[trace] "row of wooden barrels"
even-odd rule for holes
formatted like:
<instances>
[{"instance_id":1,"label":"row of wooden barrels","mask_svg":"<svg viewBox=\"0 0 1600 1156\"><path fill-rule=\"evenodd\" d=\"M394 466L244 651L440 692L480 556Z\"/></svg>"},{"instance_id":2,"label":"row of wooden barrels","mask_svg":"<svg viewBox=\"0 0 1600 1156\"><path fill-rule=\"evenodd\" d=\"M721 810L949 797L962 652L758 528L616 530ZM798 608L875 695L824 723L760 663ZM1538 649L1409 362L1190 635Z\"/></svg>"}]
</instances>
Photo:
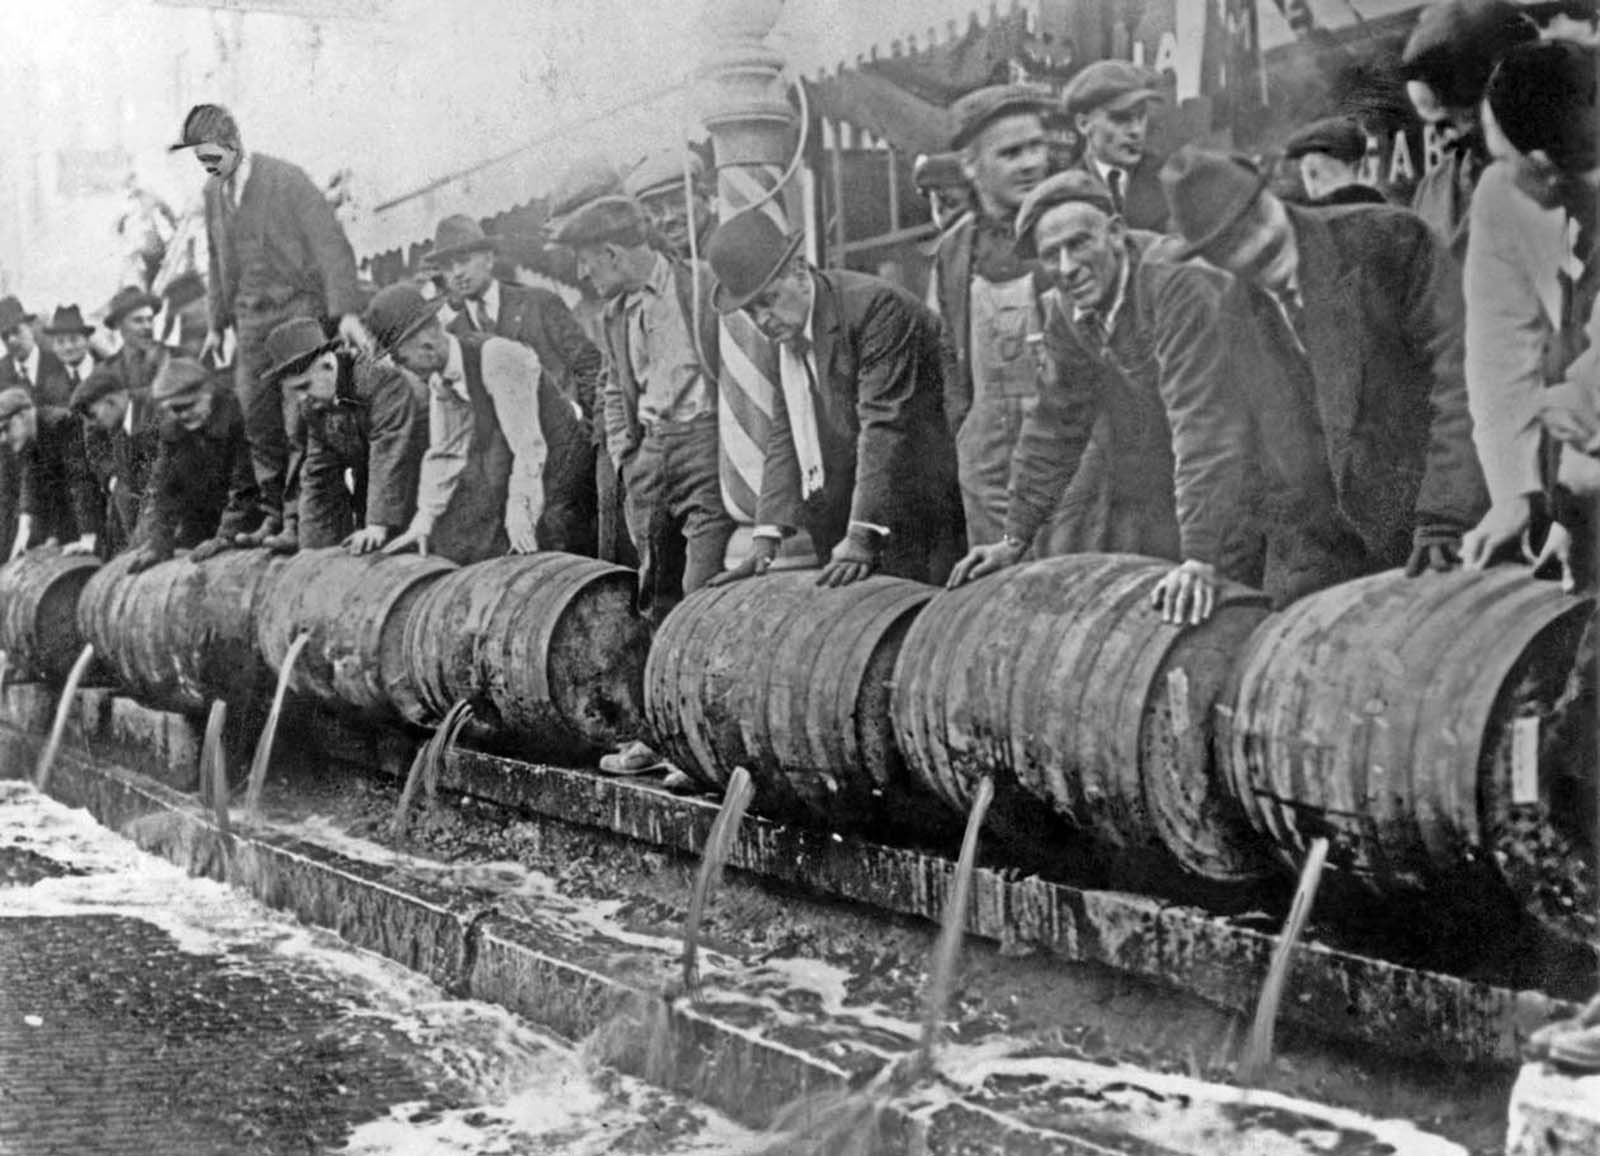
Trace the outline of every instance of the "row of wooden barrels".
<instances>
[{"instance_id":1,"label":"row of wooden barrels","mask_svg":"<svg viewBox=\"0 0 1600 1156\"><path fill-rule=\"evenodd\" d=\"M1581 638L1595 607L1519 569L1407 579L1388 573L1334 587L1273 615L1258 592L1230 586L1204 626L1164 624L1149 603L1165 564L1130 556L1072 556L1026 564L952 592L879 576L843 589L817 588L810 573L776 573L689 596L653 634L634 609L632 571L560 553L501 558L466 567L424 557L358 558L331 549L284 559L242 550L196 565L181 558L131 576L126 566L35 551L0 569L0 638L12 670L57 681L86 641L124 691L154 706L195 713L215 698L262 693L300 633L311 637L289 677L292 689L373 721L431 726L458 700L472 700L481 740L520 757L581 765L620 741L641 736L710 788L743 765L756 781L755 809L773 818L847 831L942 836L960 820L982 776L995 779L997 856L1027 860L1070 843L1161 868L1153 875L1220 898L1285 874L1319 835L1332 840L1331 863L1380 891L1497 888L1540 918L1582 938L1592 920L1595 795L1593 685L1574 677Z\"/></svg>"}]
</instances>

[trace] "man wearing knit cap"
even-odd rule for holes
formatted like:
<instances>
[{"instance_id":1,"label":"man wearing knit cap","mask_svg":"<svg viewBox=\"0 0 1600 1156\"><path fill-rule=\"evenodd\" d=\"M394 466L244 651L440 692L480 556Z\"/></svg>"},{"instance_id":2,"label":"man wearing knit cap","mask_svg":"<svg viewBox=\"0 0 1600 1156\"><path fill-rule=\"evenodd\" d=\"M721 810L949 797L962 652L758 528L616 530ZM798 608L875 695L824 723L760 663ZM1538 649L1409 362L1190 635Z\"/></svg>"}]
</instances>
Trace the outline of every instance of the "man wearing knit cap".
<instances>
[{"instance_id":1,"label":"man wearing knit cap","mask_svg":"<svg viewBox=\"0 0 1600 1156\"><path fill-rule=\"evenodd\" d=\"M938 248L932 295L943 323L944 411L956 441L956 462L968 544L977 545L997 541L1003 533L1010 456L1025 413L1037 394L1037 368L1031 345L1042 330L1041 284L1031 263L1017 254L1013 223L1023 198L1046 176L1047 146L1041 119L1049 98L1035 90L1019 86L990 86L965 95L952 108L956 126L951 142L976 199L976 212L962 218L946 232Z\"/></svg>"},{"instance_id":2,"label":"man wearing knit cap","mask_svg":"<svg viewBox=\"0 0 1600 1156\"><path fill-rule=\"evenodd\" d=\"M714 214L703 186L704 163L694 150L677 148L653 153L642 160L625 176L622 193L639 201L668 255L686 259L690 253L690 235L694 237L697 251L703 256L705 242L715 224ZM685 171L690 175L687 190L685 186Z\"/></svg>"},{"instance_id":3,"label":"man wearing knit cap","mask_svg":"<svg viewBox=\"0 0 1600 1156\"><path fill-rule=\"evenodd\" d=\"M220 356L225 331L232 327L236 335L235 386L248 423L252 457L267 517L257 534L261 540L282 529L284 496L290 453L285 402L275 384L264 380L266 335L291 317L336 318L340 336L354 347L367 348L368 340L359 318L362 303L353 251L327 199L301 168L276 157L245 151L235 119L220 105L202 104L190 110L173 151L191 149L207 176L204 192L204 215L209 252L209 328L200 358Z\"/></svg>"},{"instance_id":4,"label":"man wearing knit cap","mask_svg":"<svg viewBox=\"0 0 1600 1156\"><path fill-rule=\"evenodd\" d=\"M579 272L607 302L603 320L607 374L603 383L606 449L623 485L626 522L639 558L640 610L658 622L679 600L721 571L734 524L722 501L716 379L720 369L717 314L710 297L715 280L708 267L673 259L651 247L651 228L642 207L629 197L607 196L594 200L563 220L554 240L576 251Z\"/></svg>"},{"instance_id":5,"label":"man wearing knit cap","mask_svg":"<svg viewBox=\"0 0 1600 1156\"><path fill-rule=\"evenodd\" d=\"M1479 120L1479 107L1496 58L1511 47L1537 38L1537 28L1510 0L1438 0L1423 10L1402 52L1402 70L1408 94L1419 116L1438 133L1445 156L1421 178L1413 195L1412 208L1446 241L1458 262L1465 257L1468 231L1469 205L1478 180L1489 160Z\"/></svg>"},{"instance_id":6,"label":"man wearing knit cap","mask_svg":"<svg viewBox=\"0 0 1600 1156\"><path fill-rule=\"evenodd\" d=\"M1566 41L1520 45L1503 56L1489 84L1484 113L1486 140L1496 161L1485 171L1472 205L1465 279L1467 298L1466 378L1476 440L1492 498L1491 510L1463 542L1468 566L1484 566L1502 551L1515 552L1525 531L1539 532L1551 515L1570 525L1586 543L1592 520L1586 505L1600 490L1600 464L1595 461L1596 400L1600 398L1594 304L1600 289L1600 255L1596 246L1597 134L1596 75L1594 51ZM1558 470L1551 470L1541 451L1540 413L1550 434L1561 444ZM1567 533L1558 527L1545 543L1545 557L1558 558L1568 550ZM1592 547L1571 550L1571 562L1588 578Z\"/></svg>"},{"instance_id":7,"label":"man wearing knit cap","mask_svg":"<svg viewBox=\"0 0 1600 1156\"><path fill-rule=\"evenodd\" d=\"M98 528L98 508L83 452L79 419L64 408L35 404L34 398L19 385L0 390L0 427L4 432L4 453L18 482L18 528L7 559L14 559L30 548L41 545L77 546L84 540L91 551Z\"/></svg>"},{"instance_id":8,"label":"man wearing knit cap","mask_svg":"<svg viewBox=\"0 0 1600 1156\"><path fill-rule=\"evenodd\" d=\"M1130 228L1160 231L1166 227L1167 213L1158 178L1159 162L1146 153L1151 105L1164 99L1162 82L1157 73L1128 61L1111 59L1092 62L1075 75L1061 96L1064 106L1074 118L1083 143L1083 153L1077 166L1106 185L1114 211Z\"/></svg>"},{"instance_id":9,"label":"man wearing knit cap","mask_svg":"<svg viewBox=\"0 0 1600 1156\"><path fill-rule=\"evenodd\" d=\"M1267 189L1268 178L1245 159L1185 147L1168 160L1161 175L1186 256L1198 256L1234 275L1221 324L1250 422L1250 452L1258 481L1251 511L1266 542L1262 586L1280 606L1330 585L1403 564L1410 575L1455 566L1462 534L1477 522L1488 502L1475 450L1461 369L1463 312L1459 275L1442 241L1411 212L1379 206L1352 206L1328 213L1285 204Z\"/></svg>"},{"instance_id":10,"label":"man wearing knit cap","mask_svg":"<svg viewBox=\"0 0 1600 1156\"><path fill-rule=\"evenodd\" d=\"M1170 239L1127 228L1113 212L1104 184L1079 169L1047 178L1024 202L1017 221L1019 239L1054 279L1063 304L1050 317L1044 339L1054 373L1041 382L1039 404L1027 417L1012 458L1006 535L1000 542L975 548L950 576L952 587L1019 562L1082 461L1097 419L1109 418L1110 495L1103 538L1084 544L1095 551L1133 553L1182 561L1154 593L1156 605L1170 622L1201 622L1211 615L1219 579L1226 573L1227 543L1240 517L1247 425L1242 401L1233 393L1221 307L1232 278L1203 262L1176 260Z\"/></svg>"},{"instance_id":11,"label":"man wearing knit cap","mask_svg":"<svg viewBox=\"0 0 1600 1156\"><path fill-rule=\"evenodd\" d=\"M392 365L328 339L314 318L296 318L283 323L269 335L270 375L279 378L286 397L299 403L306 442L299 478L298 546L309 550L340 545L355 555L377 551L413 520L422 458L427 446L427 401L422 382Z\"/></svg>"},{"instance_id":12,"label":"man wearing knit cap","mask_svg":"<svg viewBox=\"0 0 1600 1156\"><path fill-rule=\"evenodd\" d=\"M1298 162L1301 181L1311 207L1326 207L1350 204L1384 204L1388 201L1381 191L1361 181L1360 168L1367 149L1367 139L1359 124L1349 117L1331 117L1311 123L1294 133L1285 144L1284 155L1287 160Z\"/></svg>"},{"instance_id":13,"label":"man wearing knit cap","mask_svg":"<svg viewBox=\"0 0 1600 1156\"><path fill-rule=\"evenodd\" d=\"M158 450L150 474L145 502L135 534L129 572L138 572L172 557L176 549L189 548L192 561L201 562L234 547L240 537L254 531L263 518L243 412L230 388L216 380L213 371L188 358L174 357L165 362L151 387L151 399L161 412Z\"/></svg>"},{"instance_id":14,"label":"man wearing knit cap","mask_svg":"<svg viewBox=\"0 0 1600 1156\"><path fill-rule=\"evenodd\" d=\"M96 486L101 513L99 534L92 550L84 549L70 552L92 552L107 560L124 550L132 541L160 441L159 411L146 391L136 394L128 389L121 376L103 366L88 376L74 391L71 407L84 421L84 454Z\"/></svg>"}]
</instances>

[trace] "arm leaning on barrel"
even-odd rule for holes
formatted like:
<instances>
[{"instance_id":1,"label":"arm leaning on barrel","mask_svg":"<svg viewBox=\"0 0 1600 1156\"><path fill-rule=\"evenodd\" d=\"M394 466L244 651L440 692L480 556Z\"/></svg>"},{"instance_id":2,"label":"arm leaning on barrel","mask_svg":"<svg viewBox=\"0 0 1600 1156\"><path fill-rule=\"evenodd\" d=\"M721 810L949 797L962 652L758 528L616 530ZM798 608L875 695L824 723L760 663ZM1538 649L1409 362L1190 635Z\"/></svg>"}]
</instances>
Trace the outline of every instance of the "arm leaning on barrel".
<instances>
[{"instance_id":1,"label":"arm leaning on barrel","mask_svg":"<svg viewBox=\"0 0 1600 1156\"><path fill-rule=\"evenodd\" d=\"M254 472L249 445L242 419L231 425L226 443L228 458L228 495L213 540L220 539L230 545L238 535L254 529L261 519L260 493Z\"/></svg>"},{"instance_id":2,"label":"arm leaning on barrel","mask_svg":"<svg viewBox=\"0 0 1600 1156\"><path fill-rule=\"evenodd\" d=\"M101 490L89 460L83 423L74 415L64 423L62 448L67 483L79 536L76 542L64 544L64 553L93 554L99 537L103 530L105 511Z\"/></svg>"},{"instance_id":3,"label":"arm leaning on barrel","mask_svg":"<svg viewBox=\"0 0 1600 1156\"><path fill-rule=\"evenodd\" d=\"M367 497L363 527L344 541L347 549L358 554L383 547L391 534L409 522L417 489L420 463L427 446L427 413L423 399L412 378L391 367L373 364L365 368L372 386L368 410L367 459Z\"/></svg>"},{"instance_id":4,"label":"arm leaning on barrel","mask_svg":"<svg viewBox=\"0 0 1600 1156\"><path fill-rule=\"evenodd\" d=\"M157 454L151 470L144 501L133 537L135 543L129 568L131 574L172 558L175 548L176 528L181 521L183 508L181 485L178 480L173 442L164 429L159 439Z\"/></svg>"},{"instance_id":5,"label":"arm leaning on barrel","mask_svg":"<svg viewBox=\"0 0 1600 1156\"><path fill-rule=\"evenodd\" d=\"M428 445L421 462L415 512L407 529L384 547L384 553L398 553L413 547L426 556L433 527L449 505L466 465L473 438L473 416L470 402L453 393L448 385L440 383L428 385Z\"/></svg>"},{"instance_id":6,"label":"arm leaning on barrel","mask_svg":"<svg viewBox=\"0 0 1600 1156\"><path fill-rule=\"evenodd\" d=\"M482 366L484 386L492 401L498 423L513 455L504 520L512 553L532 553L538 549L535 530L544 506L543 473L548 453L537 401L541 375L541 361L531 348L508 340L492 339L484 344Z\"/></svg>"},{"instance_id":7,"label":"arm leaning on barrel","mask_svg":"<svg viewBox=\"0 0 1600 1156\"><path fill-rule=\"evenodd\" d=\"M324 439L322 422L309 420L306 426L306 444L300 470L299 505L299 539L302 549L319 549L341 544L348 521L345 512L350 503L344 482L344 463Z\"/></svg>"}]
</instances>

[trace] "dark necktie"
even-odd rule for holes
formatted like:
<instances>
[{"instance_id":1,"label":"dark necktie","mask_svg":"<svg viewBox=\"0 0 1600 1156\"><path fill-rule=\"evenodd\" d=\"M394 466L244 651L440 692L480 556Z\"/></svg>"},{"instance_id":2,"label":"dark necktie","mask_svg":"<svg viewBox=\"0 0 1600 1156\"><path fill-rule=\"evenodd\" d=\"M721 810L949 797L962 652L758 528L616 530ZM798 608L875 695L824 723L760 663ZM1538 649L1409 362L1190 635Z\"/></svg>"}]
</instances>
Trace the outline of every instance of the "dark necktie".
<instances>
[{"instance_id":1,"label":"dark necktie","mask_svg":"<svg viewBox=\"0 0 1600 1156\"><path fill-rule=\"evenodd\" d=\"M1113 167L1108 170L1107 181L1111 199L1115 212L1120 216L1124 211L1124 197L1123 186L1125 175L1122 169Z\"/></svg>"},{"instance_id":2,"label":"dark necktie","mask_svg":"<svg viewBox=\"0 0 1600 1156\"><path fill-rule=\"evenodd\" d=\"M1077 323L1086 343L1093 352L1100 354L1105 351L1109 335L1106 327L1105 316L1099 308L1083 310L1078 316Z\"/></svg>"},{"instance_id":3,"label":"dark necktie","mask_svg":"<svg viewBox=\"0 0 1600 1156\"><path fill-rule=\"evenodd\" d=\"M799 361L805 370L809 386L814 394L818 393L819 388L815 371L812 366L811 356L814 344L801 333L787 343L790 350Z\"/></svg>"}]
</instances>

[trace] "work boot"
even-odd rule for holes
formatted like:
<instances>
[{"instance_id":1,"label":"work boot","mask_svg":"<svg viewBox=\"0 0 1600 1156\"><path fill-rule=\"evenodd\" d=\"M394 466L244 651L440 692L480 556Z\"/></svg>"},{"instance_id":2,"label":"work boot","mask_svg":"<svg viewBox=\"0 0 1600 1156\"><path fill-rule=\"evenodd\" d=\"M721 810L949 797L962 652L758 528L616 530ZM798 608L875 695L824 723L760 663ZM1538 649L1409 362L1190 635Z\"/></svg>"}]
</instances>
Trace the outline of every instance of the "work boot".
<instances>
[{"instance_id":1,"label":"work boot","mask_svg":"<svg viewBox=\"0 0 1600 1156\"><path fill-rule=\"evenodd\" d=\"M262 546L268 538L280 532L282 528L281 518L269 517L260 524L256 530L237 534L234 539L234 545L243 548L254 548Z\"/></svg>"},{"instance_id":2,"label":"work boot","mask_svg":"<svg viewBox=\"0 0 1600 1156\"><path fill-rule=\"evenodd\" d=\"M617 752L603 756L599 761L599 769L602 773L619 776L633 776L664 768L665 764L659 755L645 743L635 740L622 745Z\"/></svg>"},{"instance_id":3,"label":"work boot","mask_svg":"<svg viewBox=\"0 0 1600 1156\"><path fill-rule=\"evenodd\" d=\"M287 527L264 538L262 545L274 554L291 555L298 551L298 535L293 527Z\"/></svg>"}]
</instances>

